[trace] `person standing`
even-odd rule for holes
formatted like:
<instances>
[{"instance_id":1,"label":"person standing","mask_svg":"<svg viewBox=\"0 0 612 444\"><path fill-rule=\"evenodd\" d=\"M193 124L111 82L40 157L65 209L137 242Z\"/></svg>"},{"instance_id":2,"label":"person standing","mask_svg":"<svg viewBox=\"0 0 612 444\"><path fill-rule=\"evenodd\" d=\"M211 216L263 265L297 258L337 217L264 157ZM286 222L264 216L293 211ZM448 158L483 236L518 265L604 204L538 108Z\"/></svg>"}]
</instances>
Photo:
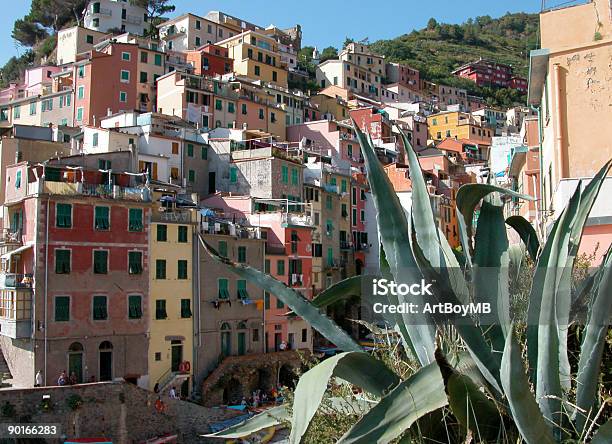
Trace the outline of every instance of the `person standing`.
<instances>
[{"instance_id":1,"label":"person standing","mask_svg":"<svg viewBox=\"0 0 612 444\"><path fill-rule=\"evenodd\" d=\"M178 398L175 387L172 387L169 392L169 397L172 399L178 399Z\"/></svg>"},{"instance_id":2,"label":"person standing","mask_svg":"<svg viewBox=\"0 0 612 444\"><path fill-rule=\"evenodd\" d=\"M35 376L35 387L41 387L43 384L43 379L42 374L40 370L38 370Z\"/></svg>"},{"instance_id":3,"label":"person standing","mask_svg":"<svg viewBox=\"0 0 612 444\"><path fill-rule=\"evenodd\" d=\"M57 382L59 386L63 386L67 384L68 380L65 370L62 370Z\"/></svg>"}]
</instances>

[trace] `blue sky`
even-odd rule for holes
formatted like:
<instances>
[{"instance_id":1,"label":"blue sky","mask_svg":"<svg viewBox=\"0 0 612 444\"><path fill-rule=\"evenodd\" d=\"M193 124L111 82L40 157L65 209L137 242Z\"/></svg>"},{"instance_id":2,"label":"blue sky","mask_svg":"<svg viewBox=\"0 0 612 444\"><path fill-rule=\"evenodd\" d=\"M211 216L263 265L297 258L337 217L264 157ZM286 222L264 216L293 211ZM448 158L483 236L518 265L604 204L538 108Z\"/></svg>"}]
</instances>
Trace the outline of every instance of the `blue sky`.
<instances>
[{"instance_id":1,"label":"blue sky","mask_svg":"<svg viewBox=\"0 0 612 444\"><path fill-rule=\"evenodd\" d=\"M197 0L174 0L176 15L188 12L203 15L210 10L220 10L263 26L273 24L279 27L289 27L298 23L303 27L303 45L315 45L321 49L327 46L340 47L347 36L359 40L367 37L372 41L383 38L391 38L424 27L431 16L440 22L460 23L471 17L482 15L500 16L508 12L538 12L541 4L540 0L493 1L487 0L437 0L431 1L399 0L372 1L354 0L283 0L219 0L215 1ZM11 56L20 54L25 50L17 48L11 38L11 31L15 20L26 14L29 10L30 0L3 0L0 18L0 64L4 64Z\"/></svg>"}]
</instances>

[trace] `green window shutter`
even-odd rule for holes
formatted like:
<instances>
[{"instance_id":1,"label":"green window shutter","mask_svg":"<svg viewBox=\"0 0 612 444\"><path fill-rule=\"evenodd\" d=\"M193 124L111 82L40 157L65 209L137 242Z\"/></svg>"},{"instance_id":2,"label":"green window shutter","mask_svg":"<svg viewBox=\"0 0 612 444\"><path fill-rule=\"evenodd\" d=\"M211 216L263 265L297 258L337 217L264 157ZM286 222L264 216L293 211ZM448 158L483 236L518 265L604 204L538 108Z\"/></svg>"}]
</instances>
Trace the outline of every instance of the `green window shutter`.
<instances>
[{"instance_id":1,"label":"green window shutter","mask_svg":"<svg viewBox=\"0 0 612 444\"><path fill-rule=\"evenodd\" d=\"M277 296L276 301L276 307L277 309L281 309L284 308L285 305Z\"/></svg>"},{"instance_id":2,"label":"green window shutter","mask_svg":"<svg viewBox=\"0 0 612 444\"><path fill-rule=\"evenodd\" d=\"M247 260L247 250L245 246L241 246L239 247L238 248L238 262L245 263Z\"/></svg>"},{"instance_id":3,"label":"green window shutter","mask_svg":"<svg viewBox=\"0 0 612 444\"><path fill-rule=\"evenodd\" d=\"M218 99L215 102L215 108L216 110L220 110L224 109L222 107L222 101Z\"/></svg>"},{"instance_id":4,"label":"green window shutter","mask_svg":"<svg viewBox=\"0 0 612 444\"><path fill-rule=\"evenodd\" d=\"M219 280L218 278L218 298L221 299L229 299L228 280L224 278L220 278Z\"/></svg>"},{"instance_id":5,"label":"green window shutter","mask_svg":"<svg viewBox=\"0 0 612 444\"><path fill-rule=\"evenodd\" d=\"M288 168L286 165L282 165L281 171L282 173L282 182L284 183L288 183Z\"/></svg>"},{"instance_id":6,"label":"green window shutter","mask_svg":"<svg viewBox=\"0 0 612 444\"><path fill-rule=\"evenodd\" d=\"M178 229L178 242L183 243L187 243L188 241L188 227L184 226L179 226Z\"/></svg>"},{"instance_id":7,"label":"green window shutter","mask_svg":"<svg viewBox=\"0 0 612 444\"><path fill-rule=\"evenodd\" d=\"M264 266L265 273L270 273L270 261L269 259L265 259L265 268Z\"/></svg>"},{"instance_id":8,"label":"green window shutter","mask_svg":"<svg viewBox=\"0 0 612 444\"><path fill-rule=\"evenodd\" d=\"M233 166L231 167L230 168L230 182L232 183L236 183L237 181L237 168Z\"/></svg>"},{"instance_id":9,"label":"green window shutter","mask_svg":"<svg viewBox=\"0 0 612 444\"><path fill-rule=\"evenodd\" d=\"M178 269L177 278L180 279L188 279L188 261L186 260L178 260Z\"/></svg>"},{"instance_id":10,"label":"green window shutter","mask_svg":"<svg viewBox=\"0 0 612 444\"><path fill-rule=\"evenodd\" d=\"M329 209L333 209L332 196L328 195L326 197L326 208Z\"/></svg>"},{"instance_id":11,"label":"green window shutter","mask_svg":"<svg viewBox=\"0 0 612 444\"><path fill-rule=\"evenodd\" d=\"M72 204L62 204L58 203L56 206L56 226L62 228L72 228Z\"/></svg>"},{"instance_id":12,"label":"green window shutter","mask_svg":"<svg viewBox=\"0 0 612 444\"><path fill-rule=\"evenodd\" d=\"M166 319L167 317L166 305L166 301L164 300L156 300L156 319L160 320L162 319Z\"/></svg>"},{"instance_id":13,"label":"green window shutter","mask_svg":"<svg viewBox=\"0 0 612 444\"><path fill-rule=\"evenodd\" d=\"M56 322L62 322L70 320L70 298L66 296L57 296L55 299L55 318L54 318Z\"/></svg>"},{"instance_id":14,"label":"green window shutter","mask_svg":"<svg viewBox=\"0 0 612 444\"><path fill-rule=\"evenodd\" d=\"M207 160L208 158L208 151L207 147L201 147L201 159L203 160Z\"/></svg>"},{"instance_id":15,"label":"green window shutter","mask_svg":"<svg viewBox=\"0 0 612 444\"><path fill-rule=\"evenodd\" d=\"M181 299L181 318L189 318L192 316L191 305L191 300L189 299Z\"/></svg>"},{"instance_id":16,"label":"green window shutter","mask_svg":"<svg viewBox=\"0 0 612 444\"><path fill-rule=\"evenodd\" d=\"M142 261L142 252L130 251L128 254L129 274L141 274L143 270Z\"/></svg>"},{"instance_id":17,"label":"green window shutter","mask_svg":"<svg viewBox=\"0 0 612 444\"><path fill-rule=\"evenodd\" d=\"M347 191L347 181L344 179L342 179L341 184L341 193L346 193Z\"/></svg>"},{"instance_id":18,"label":"green window shutter","mask_svg":"<svg viewBox=\"0 0 612 444\"><path fill-rule=\"evenodd\" d=\"M142 318L142 299L140 295L129 295L128 298L128 319L138 319Z\"/></svg>"},{"instance_id":19,"label":"green window shutter","mask_svg":"<svg viewBox=\"0 0 612 444\"><path fill-rule=\"evenodd\" d=\"M328 247L327 254L327 264L328 266L332 266L333 264L333 249L332 247Z\"/></svg>"},{"instance_id":20,"label":"green window shutter","mask_svg":"<svg viewBox=\"0 0 612 444\"><path fill-rule=\"evenodd\" d=\"M158 224L157 227L157 241L160 242L166 242L167 240L167 225L162 224Z\"/></svg>"},{"instance_id":21,"label":"green window shutter","mask_svg":"<svg viewBox=\"0 0 612 444\"><path fill-rule=\"evenodd\" d=\"M237 280L237 295L238 299L244 300L249 299L249 296L247 290L247 285L246 280Z\"/></svg>"},{"instance_id":22,"label":"green window shutter","mask_svg":"<svg viewBox=\"0 0 612 444\"><path fill-rule=\"evenodd\" d=\"M156 279L166 279L166 261L164 260L160 259L156 260Z\"/></svg>"},{"instance_id":23,"label":"green window shutter","mask_svg":"<svg viewBox=\"0 0 612 444\"><path fill-rule=\"evenodd\" d=\"M297 185L298 183L298 169L296 168L292 168L291 175L292 179L292 183L293 185Z\"/></svg>"},{"instance_id":24,"label":"green window shutter","mask_svg":"<svg viewBox=\"0 0 612 444\"><path fill-rule=\"evenodd\" d=\"M144 71L142 72L140 72L140 83L147 83L148 81L148 73Z\"/></svg>"},{"instance_id":25,"label":"green window shutter","mask_svg":"<svg viewBox=\"0 0 612 444\"><path fill-rule=\"evenodd\" d=\"M193 157L194 155L194 145L189 143L188 145L187 143L187 153L188 157Z\"/></svg>"},{"instance_id":26,"label":"green window shutter","mask_svg":"<svg viewBox=\"0 0 612 444\"><path fill-rule=\"evenodd\" d=\"M226 241L219 241L218 246L218 252L221 257L226 257L228 256L227 243Z\"/></svg>"},{"instance_id":27,"label":"green window shutter","mask_svg":"<svg viewBox=\"0 0 612 444\"><path fill-rule=\"evenodd\" d=\"M128 230L134 232L138 232L143 230L143 210L138 208L129 208L129 219Z\"/></svg>"},{"instance_id":28,"label":"green window shutter","mask_svg":"<svg viewBox=\"0 0 612 444\"><path fill-rule=\"evenodd\" d=\"M229 102L228 105L228 112L230 113L234 113L235 111L235 104L233 102Z\"/></svg>"},{"instance_id":29,"label":"green window shutter","mask_svg":"<svg viewBox=\"0 0 612 444\"><path fill-rule=\"evenodd\" d=\"M188 172L188 181L193 183L194 181L195 183L195 171L190 169Z\"/></svg>"},{"instance_id":30,"label":"green window shutter","mask_svg":"<svg viewBox=\"0 0 612 444\"><path fill-rule=\"evenodd\" d=\"M109 207L95 207L95 230L108 230L110 226L109 215L110 210Z\"/></svg>"},{"instance_id":31,"label":"green window shutter","mask_svg":"<svg viewBox=\"0 0 612 444\"><path fill-rule=\"evenodd\" d=\"M108 251L104 250L94 250L94 274L108 274Z\"/></svg>"},{"instance_id":32,"label":"green window shutter","mask_svg":"<svg viewBox=\"0 0 612 444\"><path fill-rule=\"evenodd\" d=\"M71 266L70 262L71 256L71 250L65 250L55 249L55 270L57 274L66 274L70 273Z\"/></svg>"},{"instance_id":33,"label":"green window shutter","mask_svg":"<svg viewBox=\"0 0 612 444\"><path fill-rule=\"evenodd\" d=\"M22 172L20 170L16 172L15 187L17 189L19 189L21 186L21 174Z\"/></svg>"},{"instance_id":34,"label":"green window shutter","mask_svg":"<svg viewBox=\"0 0 612 444\"><path fill-rule=\"evenodd\" d=\"M264 297L265 309L270 309L270 295L267 291L264 293Z\"/></svg>"},{"instance_id":35,"label":"green window shutter","mask_svg":"<svg viewBox=\"0 0 612 444\"><path fill-rule=\"evenodd\" d=\"M157 66L161 66L162 64L162 55L160 54L155 54L154 59L154 64Z\"/></svg>"},{"instance_id":36,"label":"green window shutter","mask_svg":"<svg viewBox=\"0 0 612 444\"><path fill-rule=\"evenodd\" d=\"M107 296L94 296L93 301L93 320L104 320L108 319L107 304Z\"/></svg>"},{"instance_id":37,"label":"green window shutter","mask_svg":"<svg viewBox=\"0 0 612 444\"><path fill-rule=\"evenodd\" d=\"M285 275L285 261L283 260L277 260L277 275Z\"/></svg>"}]
</instances>

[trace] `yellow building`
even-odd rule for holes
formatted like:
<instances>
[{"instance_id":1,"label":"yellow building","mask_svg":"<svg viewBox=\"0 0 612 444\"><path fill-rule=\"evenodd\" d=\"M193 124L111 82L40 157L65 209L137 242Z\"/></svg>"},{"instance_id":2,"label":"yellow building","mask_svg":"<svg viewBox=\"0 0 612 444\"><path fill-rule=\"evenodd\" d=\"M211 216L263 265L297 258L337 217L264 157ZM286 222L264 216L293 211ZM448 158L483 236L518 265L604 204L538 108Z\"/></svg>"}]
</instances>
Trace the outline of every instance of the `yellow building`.
<instances>
[{"instance_id":1,"label":"yellow building","mask_svg":"<svg viewBox=\"0 0 612 444\"><path fill-rule=\"evenodd\" d=\"M329 114L332 115L335 120L343 120L349 118L349 110L348 103L343 98L336 96L331 96L323 94L318 94L311 97L310 102L313 104L317 105L321 115Z\"/></svg>"},{"instance_id":2,"label":"yellow building","mask_svg":"<svg viewBox=\"0 0 612 444\"><path fill-rule=\"evenodd\" d=\"M245 32L216 43L220 46L228 48L229 52L229 57L234 60L234 73L244 76L254 80L259 80L276 84L287 88L288 71L285 63L281 61L281 56L279 50L278 43L272 38L260 33L253 31L245 31Z\"/></svg>"},{"instance_id":3,"label":"yellow building","mask_svg":"<svg viewBox=\"0 0 612 444\"><path fill-rule=\"evenodd\" d=\"M464 139L489 145L491 144L491 137L495 135L493 130L489 127L485 125L478 119L468 113L456 112L441 112L427 117L428 131L428 139L438 141L450 138Z\"/></svg>"},{"instance_id":4,"label":"yellow building","mask_svg":"<svg viewBox=\"0 0 612 444\"><path fill-rule=\"evenodd\" d=\"M196 225L196 210L177 207L172 201L176 192L155 193L154 198L160 204L155 206L151 221L149 266L150 274L149 289L150 319L148 364L149 370L149 388L153 390L156 385L160 392L169 390L174 386L178 394L185 396L189 395L193 371L193 326L194 306L192 273L193 265L193 242Z\"/></svg>"}]
</instances>

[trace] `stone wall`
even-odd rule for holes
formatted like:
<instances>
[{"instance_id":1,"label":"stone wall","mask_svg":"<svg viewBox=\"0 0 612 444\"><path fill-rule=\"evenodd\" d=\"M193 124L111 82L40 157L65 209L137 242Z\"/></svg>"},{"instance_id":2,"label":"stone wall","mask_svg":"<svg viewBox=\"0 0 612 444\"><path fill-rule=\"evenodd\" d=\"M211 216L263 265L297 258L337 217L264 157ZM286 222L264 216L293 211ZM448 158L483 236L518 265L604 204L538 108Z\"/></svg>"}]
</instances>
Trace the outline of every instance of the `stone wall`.
<instances>
[{"instance_id":1,"label":"stone wall","mask_svg":"<svg viewBox=\"0 0 612 444\"><path fill-rule=\"evenodd\" d=\"M47 423L62 423L62 432L67 438L104 437L117 444L123 444L139 442L166 434L177 434L180 443L203 442L197 435L210 432L209 424L235 416L236 412L218 409L208 409L189 402L164 398L167 410L160 414L155 408L156 394L124 382L109 382L86 384L64 387L48 387L24 389L0 390L0 422ZM69 400L78 396L83 403L76 409L71 408ZM45 410L42 405L43 395L49 395L51 408ZM14 416L5 417L7 401L14 408Z\"/></svg>"}]
</instances>

